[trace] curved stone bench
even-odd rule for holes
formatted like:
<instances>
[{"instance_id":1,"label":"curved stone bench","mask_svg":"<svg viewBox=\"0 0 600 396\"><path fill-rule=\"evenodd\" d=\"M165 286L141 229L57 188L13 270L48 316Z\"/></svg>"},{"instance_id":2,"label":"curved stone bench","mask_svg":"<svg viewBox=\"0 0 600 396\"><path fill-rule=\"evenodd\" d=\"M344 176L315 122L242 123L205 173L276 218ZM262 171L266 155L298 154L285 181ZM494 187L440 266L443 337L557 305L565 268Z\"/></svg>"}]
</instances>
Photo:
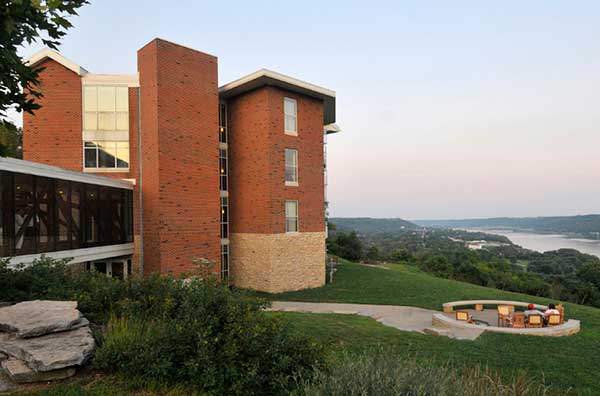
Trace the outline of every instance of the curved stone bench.
<instances>
[{"instance_id":1,"label":"curved stone bench","mask_svg":"<svg viewBox=\"0 0 600 396\"><path fill-rule=\"evenodd\" d=\"M521 302L517 301L501 300L466 300L462 301L457 301L444 303L442 306L445 313L452 313L455 307L474 306L476 310L482 310L477 308L477 306L483 307L485 305L507 305L524 307L528 307L529 303ZM542 305L538 304L534 304L535 309L542 310L546 310L547 306Z\"/></svg>"},{"instance_id":2,"label":"curved stone bench","mask_svg":"<svg viewBox=\"0 0 600 396\"><path fill-rule=\"evenodd\" d=\"M514 328L506 327L482 326L462 321L458 321L442 313L433 314L432 323L435 326L445 328L449 328L476 329L498 333L527 335L538 336L566 336L578 333L580 330L580 321L571 319L559 326L536 328ZM470 304L462 304L466 306Z\"/></svg>"}]
</instances>

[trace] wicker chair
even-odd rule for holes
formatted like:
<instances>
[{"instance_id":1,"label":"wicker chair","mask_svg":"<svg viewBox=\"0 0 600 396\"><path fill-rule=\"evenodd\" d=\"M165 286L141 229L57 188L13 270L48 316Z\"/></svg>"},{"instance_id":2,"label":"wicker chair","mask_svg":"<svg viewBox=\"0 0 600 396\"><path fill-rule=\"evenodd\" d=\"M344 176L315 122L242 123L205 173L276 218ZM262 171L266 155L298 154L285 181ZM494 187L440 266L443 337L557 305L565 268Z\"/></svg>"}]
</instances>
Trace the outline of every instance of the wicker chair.
<instances>
[{"instance_id":1,"label":"wicker chair","mask_svg":"<svg viewBox=\"0 0 600 396\"><path fill-rule=\"evenodd\" d=\"M525 314L522 312L518 312L514 313L512 318L511 325L514 328L525 328Z\"/></svg>"},{"instance_id":2,"label":"wicker chair","mask_svg":"<svg viewBox=\"0 0 600 396\"><path fill-rule=\"evenodd\" d=\"M537 314L533 314L528 316L528 321L526 327L529 328L539 328L543 327L543 319L542 315Z\"/></svg>"},{"instance_id":3,"label":"wicker chair","mask_svg":"<svg viewBox=\"0 0 600 396\"><path fill-rule=\"evenodd\" d=\"M564 306L562 305L557 305L556 308L560 313L560 322L561 324L564 323Z\"/></svg>"},{"instance_id":4,"label":"wicker chair","mask_svg":"<svg viewBox=\"0 0 600 396\"><path fill-rule=\"evenodd\" d=\"M559 314L551 314L547 316L547 326L550 327L557 326L561 324L561 315Z\"/></svg>"},{"instance_id":5,"label":"wicker chair","mask_svg":"<svg viewBox=\"0 0 600 396\"><path fill-rule=\"evenodd\" d=\"M500 305L497 307L498 313L498 326L504 326L509 324L510 322L511 311L511 307L507 305Z\"/></svg>"},{"instance_id":6,"label":"wicker chair","mask_svg":"<svg viewBox=\"0 0 600 396\"><path fill-rule=\"evenodd\" d=\"M468 311L456 311L455 316L455 317L457 321L461 321L470 322L469 314Z\"/></svg>"}]
</instances>

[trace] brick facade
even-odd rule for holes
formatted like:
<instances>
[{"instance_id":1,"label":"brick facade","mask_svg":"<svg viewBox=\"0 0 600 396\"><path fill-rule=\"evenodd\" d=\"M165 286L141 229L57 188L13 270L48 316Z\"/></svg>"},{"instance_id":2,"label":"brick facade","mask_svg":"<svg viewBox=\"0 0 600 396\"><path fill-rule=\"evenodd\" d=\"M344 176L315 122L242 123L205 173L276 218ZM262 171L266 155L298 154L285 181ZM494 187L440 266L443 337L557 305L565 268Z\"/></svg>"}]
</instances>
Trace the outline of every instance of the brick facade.
<instances>
[{"instance_id":1,"label":"brick facade","mask_svg":"<svg viewBox=\"0 0 600 396\"><path fill-rule=\"evenodd\" d=\"M81 171L83 166L82 125L82 96L81 77L71 70L52 60L48 59L39 65L45 69L40 74L40 86L38 90L45 95L36 101L43 107L32 115L24 112L23 119L23 159L64 168L70 170Z\"/></svg>"},{"instance_id":2,"label":"brick facade","mask_svg":"<svg viewBox=\"0 0 600 396\"><path fill-rule=\"evenodd\" d=\"M219 265L220 256L219 215L218 104L217 61L215 57L162 40L154 40L138 51L138 64L142 97L143 170L144 242L145 270L176 274L190 270L193 258L207 258Z\"/></svg>"},{"instance_id":3,"label":"brick facade","mask_svg":"<svg viewBox=\"0 0 600 396\"><path fill-rule=\"evenodd\" d=\"M135 246L134 265L143 251L145 273L157 272L177 274L192 270L194 258L206 258L216 262L214 272L219 272L221 255L219 165L219 98L217 58L164 40L154 39L138 51L139 86L129 87L129 172L100 172L102 176L136 180L134 203ZM321 286L325 277L324 160L323 145L324 103L317 95L309 96L302 91L263 84L224 98L228 107L229 228L232 274L235 283L240 286L275 292ZM83 172L82 103L82 80L84 73L76 73L71 65L51 57L39 63L45 69L40 75L43 107L33 116L24 114L24 159ZM284 134L284 97L297 99L297 137ZM285 186L285 149L298 149L298 186ZM285 234L285 200L297 200L299 204L299 233ZM143 204L143 248L141 241L139 194L140 187ZM140 133L142 144L140 157L139 148Z\"/></svg>"},{"instance_id":4,"label":"brick facade","mask_svg":"<svg viewBox=\"0 0 600 396\"><path fill-rule=\"evenodd\" d=\"M325 280L324 186L323 117L323 106L320 101L273 87L264 87L230 99L228 103L229 122L230 193L231 251L231 262L233 281L236 285L271 292L321 286ZM297 136L284 134L284 111L283 106L285 96L297 100ZM298 150L298 186L285 186L285 148ZM285 208L283 203L287 200L297 200L299 212L299 234L285 234Z\"/></svg>"}]
</instances>

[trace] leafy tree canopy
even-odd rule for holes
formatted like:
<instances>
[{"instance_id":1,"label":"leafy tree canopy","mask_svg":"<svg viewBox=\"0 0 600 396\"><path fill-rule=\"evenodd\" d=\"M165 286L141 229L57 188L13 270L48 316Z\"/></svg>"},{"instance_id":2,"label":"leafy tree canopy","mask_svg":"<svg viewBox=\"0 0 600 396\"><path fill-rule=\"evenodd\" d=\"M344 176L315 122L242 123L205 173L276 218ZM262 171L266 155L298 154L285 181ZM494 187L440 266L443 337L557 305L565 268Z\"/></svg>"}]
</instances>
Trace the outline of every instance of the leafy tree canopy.
<instances>
[{"instance_id":1,"label":"leafy tree canopy","mask_svg":"<svg viewBox=\"0 0 600 396\"><path fill-rule=\"evenodd\" d=\"M5 157L22 158L22 128L19 128L12 124L6 121L0 120L0 156Z\"/></svg>"},{"instance_id":2,"label":"leafy tree canopy","mask_svg":"<svg viewBox=\"0 0 600 396\"><path fill-rule=\"evenodd\" d=\"M57 48L61 39L72 25L66 18L77 15L77 9L89 2L85 0L0 0L0 117L4 117L8 108L15 106L17 110L32 113L41 106L34 101L43 95L37 90L40 69L34 69L24 64L23 59L17 53L17 48L25 44L30 44L38 41L53 49Z\"/></svg>"}]
</instances>

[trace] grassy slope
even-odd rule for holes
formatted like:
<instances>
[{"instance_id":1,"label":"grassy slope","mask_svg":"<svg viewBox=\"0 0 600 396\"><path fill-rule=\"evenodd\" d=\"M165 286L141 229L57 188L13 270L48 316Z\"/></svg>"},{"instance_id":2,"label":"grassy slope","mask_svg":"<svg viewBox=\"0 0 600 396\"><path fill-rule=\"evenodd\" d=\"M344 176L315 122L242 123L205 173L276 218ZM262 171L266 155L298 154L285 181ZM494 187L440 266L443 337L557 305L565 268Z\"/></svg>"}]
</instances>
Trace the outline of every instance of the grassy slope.
<instances>
[{"instance_id":1,"label":"grassy slope","mask_svg":"<svg viewBox=\"0 0 600 396\"><path fill-rule=\"evenodd\" d=\"M290 321L296 328L336 348L355 350L382 344L400 354L408 353L426 357L433 356L458 363L486 365L507 375L522 371L540 378L544 375L546 383L563 390L573 388L570 394L600 395L600 376L597 369L600 364L600 310L566 303L566 316L582 320L582 331L576 336L552 338L506 335L485 333L477 340L473 342L451 340L446 338L399 331L386 327L371 319L349 315L332 315L291 313L279 314ZM512 299L546 304L549 300L432 277L408 266L393 265L387 270L350 263L343 263L337 273L335 282L322 288L267 296L279 300L409 305L439 310L443 302L467 299Z\"/></svg>"}]
</instances>

